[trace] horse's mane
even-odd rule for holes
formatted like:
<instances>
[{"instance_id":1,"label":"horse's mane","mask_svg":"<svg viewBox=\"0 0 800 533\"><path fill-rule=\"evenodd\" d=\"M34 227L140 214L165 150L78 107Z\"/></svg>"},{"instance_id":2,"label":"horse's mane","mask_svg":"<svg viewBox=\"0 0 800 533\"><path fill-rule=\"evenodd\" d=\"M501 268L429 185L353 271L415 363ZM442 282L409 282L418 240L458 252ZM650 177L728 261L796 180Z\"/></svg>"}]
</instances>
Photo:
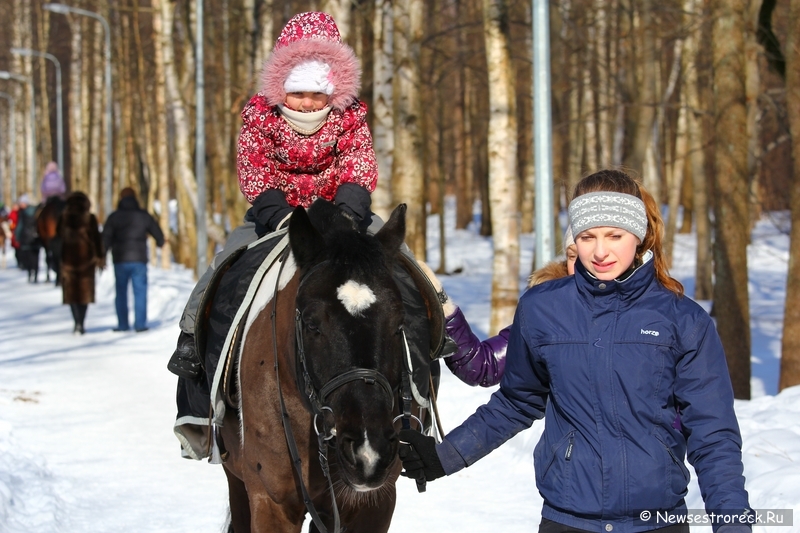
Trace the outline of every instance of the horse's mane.
<instances>
[{"instance_id":1,"label":"horse's mane","mask_svg":"<svg viewBox=\"0 0 800 533\"><path fill-rule=\"evenodd\" d=\"M351 271L368 273L379 267L386 259L382 246L376 239L359 229L355 221L333 204L327 201L317 200L307 211L311 223L323 237L326 245L322 260L327 260L336 265L345 266Z\"/></svg>"}]
</instances>

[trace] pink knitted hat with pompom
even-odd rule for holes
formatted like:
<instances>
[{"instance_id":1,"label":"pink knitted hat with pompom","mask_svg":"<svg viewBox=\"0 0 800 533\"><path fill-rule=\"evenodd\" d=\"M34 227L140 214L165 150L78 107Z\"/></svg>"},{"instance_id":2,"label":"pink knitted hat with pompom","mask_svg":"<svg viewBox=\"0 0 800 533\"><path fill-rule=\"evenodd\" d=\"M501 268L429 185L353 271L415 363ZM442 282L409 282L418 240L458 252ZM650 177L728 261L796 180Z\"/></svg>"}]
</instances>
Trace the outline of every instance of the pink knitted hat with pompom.
<instances>
[{"instance_id":1,"label":"pink knitted hat with pompom","mask_svg":"<svg viewBox=\"0 0 800 533\"><path fill-rule=\"evenodd\" d=\"M360 88L361 68L352 48L342 42L337 26L329 14L321 12L307 12L296 15L286 24L277 40L270 58L266 61L262 74L262 92L271 106L284 103L287 92L322 92L329 95L329 104L332 108L342 110L348 107L357 99Z\"/></svg>"}]
</instances>

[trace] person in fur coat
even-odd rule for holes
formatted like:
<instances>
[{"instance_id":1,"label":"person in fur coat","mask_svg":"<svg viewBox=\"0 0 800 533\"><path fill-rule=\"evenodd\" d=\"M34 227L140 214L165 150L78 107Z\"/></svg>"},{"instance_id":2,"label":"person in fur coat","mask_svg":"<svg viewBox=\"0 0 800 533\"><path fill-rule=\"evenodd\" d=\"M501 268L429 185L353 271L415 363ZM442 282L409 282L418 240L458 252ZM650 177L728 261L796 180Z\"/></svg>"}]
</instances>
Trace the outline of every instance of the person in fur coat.
<instances>
[{"instance_id":1,"label":"person in fur coat","mask_svg":"<svg viewBox=\"0 0 800 533\"><path fill-rule=\"evenodd\" d=\"M58 224L57 233L63 240L61 271L63 304L69 304L74 320L74 334L85 334L84 322L89 303L95 303L95 268L105 268L105 256L96 216L90 212L91 204L89 198L82 192L73 192L67 197L66 205Z\"/></svg>"},{"instance_id":2,"label":"person in fur coat","mask_svg":"<svg viewBox=\"0 0 800 533\"><path fill-rule=\"evenodd\" d=\"M372 223L371 194L377 183L377 164L370 131L366 122L367 105L359 99L361 69L353 49L343 42L333 18L324 12L304 12L291 18L281 32L262 72L262 89L250 99L241 114L243 121L238 141L237 167L240 190L253 207L247 211L244 222L229 235L224 248L213 260L191 294L180 321L181 334L168 366L170 371L186 379L198 379L201 367L194 340L195 319L201 295L212 278L215 267L236 250L277 229L297 206L308 207L319 198L334 202L364 230Z\"/></svg>"}]
</instances>

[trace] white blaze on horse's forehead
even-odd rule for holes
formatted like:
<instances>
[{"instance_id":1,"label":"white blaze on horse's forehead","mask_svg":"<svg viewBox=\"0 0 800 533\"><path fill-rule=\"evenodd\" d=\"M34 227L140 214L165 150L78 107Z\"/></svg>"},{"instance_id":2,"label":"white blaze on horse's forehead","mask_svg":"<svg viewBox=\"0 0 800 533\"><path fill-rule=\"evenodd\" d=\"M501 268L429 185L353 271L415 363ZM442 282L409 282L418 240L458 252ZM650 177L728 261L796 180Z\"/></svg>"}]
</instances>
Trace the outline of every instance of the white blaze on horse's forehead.
<instances>
[{"instance_id":1,"label":"white blaze on horse's forehead","mask_svg":"<svg viewBox=\"0 0 800 533\"><path fill-rule=\"evenodd\" d=\"M337 289L337 295L339 299L349 313L354 316L361 316L361 313L377 300L373 291L368 286L352 280L349 280Z\"/></svg>"},{"instance_id":2,"label":"white blaze on horse's forehead","mask_svg":"<svg viewBox=\"0 0 800 533\"><path fill-rule=\"evenodd\" d=\"M356 457L362 461L364 465L364 474L367 476L371 476L374 472L380 457L379 453L371 447L366 430L364 432L364 443L355 451Z\"/></svg>"}]
</instances>

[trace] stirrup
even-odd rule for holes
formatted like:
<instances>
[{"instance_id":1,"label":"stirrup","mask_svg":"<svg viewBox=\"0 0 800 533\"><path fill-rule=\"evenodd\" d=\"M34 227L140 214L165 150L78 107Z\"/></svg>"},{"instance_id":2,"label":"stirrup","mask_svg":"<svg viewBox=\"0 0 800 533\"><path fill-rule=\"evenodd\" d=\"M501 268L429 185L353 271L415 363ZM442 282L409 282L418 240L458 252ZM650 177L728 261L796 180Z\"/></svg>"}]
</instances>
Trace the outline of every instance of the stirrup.
<instances>
[{"instance_id":1,"label":"stirrup","mask_svg":"<svg viewBox=\"0 0 800 533\"><path fill-rule=\"evenodd\" d=\"M177 346L168 363L167 367L169 371L178 376L190 380L197 380L202 374L202 365L195 346L194 337L182 331L178 340Z\"/></svg>"}]
</instances>

